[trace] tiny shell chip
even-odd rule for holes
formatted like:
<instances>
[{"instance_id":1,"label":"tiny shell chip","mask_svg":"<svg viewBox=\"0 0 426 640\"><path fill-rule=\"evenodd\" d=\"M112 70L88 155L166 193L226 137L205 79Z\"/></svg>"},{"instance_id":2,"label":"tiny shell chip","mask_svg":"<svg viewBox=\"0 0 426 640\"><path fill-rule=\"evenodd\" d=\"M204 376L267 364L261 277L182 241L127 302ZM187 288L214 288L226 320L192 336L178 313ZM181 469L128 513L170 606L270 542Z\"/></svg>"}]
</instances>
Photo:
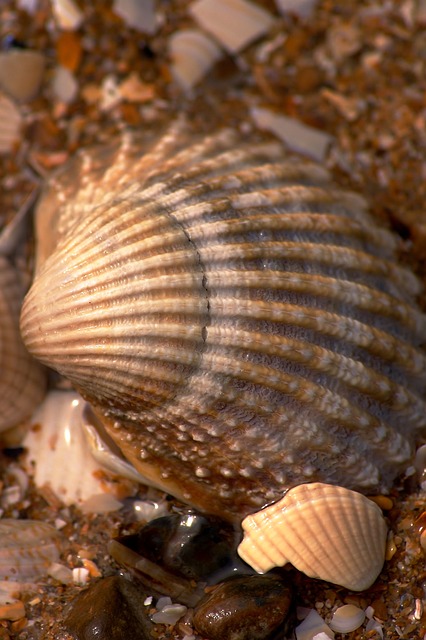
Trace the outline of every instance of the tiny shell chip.
<instances>
[{"instance_id":1,"label":"tiny shell chip","mask_svg":"<svg viewBox=\"0 0 426 640\"><path fill-rule=\"evenodd\" d=\"M181 30L172 35L169 41L169 48L172 65L171 69L173 77L176 81L183 89L188 90L198 83L209 71L220 58L222 54L220 49L215 42L201 32L195 29Z\"/></svg>"},{"instance_id":2,"label":"tiny shell chip","mask_svg":"<svg viewBox=\"0 0 426 640\"><path fill-rule=\"evenodd\" d=\"M310 16L313 10L317 4L319 0L276 0L276 5L280 13L284 15L289 13L297 15L303 18Z\"/></svg>"},{"instance_id":3,"label":"tiny shell chip","mask_svg":"<svg viewBox=\"0 0 426 640\"><path fill-rule=\"evenodd\" d=\"M295 486L279 501L243 520L242 525L245 535L238 548L239 556L257 571L263 573L276 566L282 566L288 562L307 575L337 584L356 591L367 589L375 581L383 566L385 555L387 528L380 508L373 502L361 494L341 487L320 483L311 483Z\"/></svg>"},{"instance_id":4,"label":"tiny shell chip","mask_svg":"<svg viewBox=\"0 0 426 640\"><path fill-rule=\"evenodd\" d=\"M45 64L45 57L38 51L19 49L13 49L6 52L0 53L0 87L15 100L24 102L32 99L37 95L44 76Z\"/></svg>"},{"instance_id":5,"label":"tiny shell chip","mask_svg":"<svg viewBox=\"0 0 426 640\"><path fill-rule=\"evenodd\" d=\"M251 116L257 126L261 129L271 132L284 142L291 150L298 152L314 159L320 162L324 160L327 150L333 139L330 135L309 126L295 119L279 114L277 114L267 109L259 107L254 107L251 111Z\"/></svg>"},{"instance_id":6,"label":"tiny shell chip","mask_svg":"<svg viewBox=\"0 0 426 640\"><path fill-rule=\"evenodd\" d=\"M115 0L113 7L114 12L123 19L126 25L144 33L150 34L154 34L156 30L156 17L154 0Z\"/></svg>"},{"instance_id":7,"label":"tiny shell chip","mask_svg":"<svg viewBox=\"0 0 426 640\"><path fill-rule=\"evenodd\" d=\"M19 140L22 123L22 117L19 110L15 104L5 96L0 94L0 154L9 153L13 148L15 143Z\"/></svg>"},{"instance_id":8,"label":"tiny shell chip","mask_svg":"<svg viewBox=\"0 0 426 640\"><path fill-rule=\"evenodd\" d=\"M77 95L79 86L73 73L68 69L60 65L58 65L55 70L52 80L52 91L55 98L56 99L66 104L72 103L75 99Z\"/></svg>"},{"instance_id":9,"label":"tiny shell chip","mask_svg":"<svg viewBox=\"0 0 426 640\"><path fill-rule=\"evenodd\" d=\"M334 633L327 625L318 613L313 608L307 616L295 629L296 640L311 640L315 637L321 638L323 637L332 640L334 639Z\"/></svg>"},{"instance_id":10,"label":"tiny shell chip","mask_svg":"<svg viewBox=\"0 0 426 640\"><path fill-rule=\"evenodd\" d=\"M59 558L63 537L55 528L46 523L34 520L1 519L0 524L0 580L12 580L20 582L30 582L47 575L47 571L52 562L57 562Z\"/></svg>"},{"instance_id":11,"label":"tiny shell chip","mask_svg":"<svg viewBox=\"0 0 426 640\"><path fill-rule=\"evenodd\" d=\"M268 32L273 22L272 16L265 10L246 0L198 0L190 6L190 12L198 24L217 39L220 44L232 54L237 54L255 40Z\"/></svg>"},{"instance_id":12,"label":"tiny shell chip","mask_svg":"<svg viewBox=\"0 0 426 640\"><path fill-rule=\"evenodd\" d=\"M347 604L340 607L334 612L333 617L329 625L332 630L339 633L349 633L359 628L363 623L365 619L365 612L361 609L351 604Z\"/></svg>"},{"instance_id":13,"label":"tiny shell chip","mask_svg":"<svg viewBox=\"0 0 426 640\"><path fill-rule=\"evenodd\" d=\"M55 18L59 26L64 29L75 30L79 28L82 23L84 17L82 12L73 0L52 0L52 6Z\"/></svg>"}]
</instances>

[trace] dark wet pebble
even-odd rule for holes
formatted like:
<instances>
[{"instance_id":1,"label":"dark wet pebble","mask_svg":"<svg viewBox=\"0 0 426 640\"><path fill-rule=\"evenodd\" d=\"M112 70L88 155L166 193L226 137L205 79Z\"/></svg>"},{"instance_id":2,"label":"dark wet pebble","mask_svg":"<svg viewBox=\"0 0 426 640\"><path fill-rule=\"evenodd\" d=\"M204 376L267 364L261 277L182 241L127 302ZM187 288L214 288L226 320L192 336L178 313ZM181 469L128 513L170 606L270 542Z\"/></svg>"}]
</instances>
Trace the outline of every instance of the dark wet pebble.
<instances>
[{"instance_id":1,"label":"dark wet pebble","mask_svg":"<svg viewBox=\"0 0 426 640\"><path fill-rule=\"evenodd\" d=\"M238 543L233 527L217 518L201 515L191 510L180 514L173 514L156 519L148 523L137 533L119 538L119 542L142 556L168 570L188 579L215 583L231 574L237 567L244 571L243 564L236 554L236 547Z\"/></svg>"},{"instance_id":2,"label":"dark wet pebble","mask_svg":"<svg viewBox=\"0 0 426 640\"><path fill-rule=\"evenodd\" d=\"M121 640L128 638L134 640L152 640L151 632L153 625L145 613L144 600L146 596L128 580L118 576L112 576L99 580L86 590L78 595L73 602L65 620L65 625L76 640Z\"/></svg>"},{"instance_id":3,"label":"dark wet pebble","mask_svg":"<svg viewBox=\"0 0 426 640\"><path fill-rule=\"evenodd\" d=\"M221 640L232 638L232 640L269 640L284 637L291 621L292 589L284 578L269 576L256 576L237 577L220 584L201 601L194 611L193 625L202 636L211 640Z\"/></svg>"}]
</instances>

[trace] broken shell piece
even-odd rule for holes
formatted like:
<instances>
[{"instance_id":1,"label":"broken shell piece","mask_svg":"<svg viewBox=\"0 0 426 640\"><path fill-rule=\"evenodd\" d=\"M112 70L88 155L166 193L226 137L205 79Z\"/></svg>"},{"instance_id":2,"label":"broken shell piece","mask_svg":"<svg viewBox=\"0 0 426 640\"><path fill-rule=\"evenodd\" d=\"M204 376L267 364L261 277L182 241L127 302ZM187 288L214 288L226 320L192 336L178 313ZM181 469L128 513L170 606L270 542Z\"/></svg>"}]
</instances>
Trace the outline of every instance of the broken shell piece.
<instances>
[{"instance_id":1,"label":"broken shell piece","mask_svg":"<svg viewBox=\"0 0 426 640\"><path fill-rule=\"evenodd\" d=\"M126 25L144 33L150 34L154 34L157 28L157 24L155 6L154 0L115 0L113 7L114 12L123 19Z\"/></svg>"},{"instance_id":2,"label":"broken shell piece","mask_svg":"<svg viewBox=\"0 0 426 640\"><path fill-rule=\"evenodd\" d=\"M46 523L34 520L1 519L0 524L0 580L11 580L19 582L31 582L47 574L48 569L52 562L56 562L59 558L63 537L55 528Z\"/></svg>"},{"instance_id":3,"label":"broken shell piece","mask_svg":"<svg viewBox=\"0 0 426 640\"><path fill-rule=\"evenodd\" d=\"M79 86L73 73L68 69L58 64L54 71L51 87L54 98L66 104L72 103L77 97Z\"/></svg>"},{"instance_id":4,"label":"broken shell piece","mask_svg":"<svg viewBox=\"0 0 426 640\"><path fill-rule=\"evenodd\" d=\"M177 31L169 40L169 50L172 61L171 71L175 80L183 89L188 90L198 83L209 71L222 56L222 52L215 42L201 32L195 29Z\"/></svg>"},{"instance_id":5,"label":"broken shell piece","mask_svg":"<svg viewBox=\"0 0 426 640\"><path fill-rule=\"evenodd\" d=\"M0 154L7 153L11 151L18 140L19 140L22 123L22 117L18 108L11 100L5 96L0 94Z\"/></svg>"},{"instance_id":6,"label":"broken shell piece","mask_svg":"<svg viewBox=\"0 0 426 640\"><path fill-rule=\"evenodd\" d=\"M199 0L190 5L190 12L198 24L217 39L220 44L231 54L236 54L258 38L267 33L273 23L273 18L267 11L247 0Z\"/></svg>"},{"instance_id":7,"label":"broken shell piece","mask_svg":"<svg viewBox=\"0 0 426 640\"><path fill-rule=\"evenodd\" d=\"M417 449L414 462L414 465L416 472L422 490L426 490L426 445L422 445Z\"/></svg>"},{"instance_id":8,"label":"broken shell piece","mask_svg":"<svg viewBox=\"0 0 426 640\"><path fill-rule=\"evenodd\" d=\"M311 640L320 638L321 640L326 638L330 640L334 640L334 633L316 611L312 609L307 616L295 629L296 640Z\"/></svg>"},{"instance_id":9,"label":"broken shell piece","mask_svg":"<svg viewBox=\"0 0 426 640\"><path fill-rule=\"evenodd\" d=\"M365 619L365 612L357 606L351 604L347 604L340 607L334 612L333 617L329 625L332 630L339 633L349 633L359 628L363 623Z\"/></svg>"},{"instance_id":10,"label":"broken shell piece","mask_svg":"<svg viewBox=\"0 0 426 640\"><path fill-rule=\"evenodd\" d=\"M64 29L75 30L79 28L83 20L84 15L77 5L73 0L52 0L52 8L56 21L60 27Z\"/></svg>"},{"instance_id":11,"label":"broken shell piece","mask_svg":"<svg viewBox=\"0 0 426 640\"><path fill-rule=\"evenodd\" d=\"M39 90L44 76L45 64L46 61L44 55L37 51L16 48L9 51L0 53L0 87L13 99L24 102L33 99L37 94Z\"/></svg>"},{"instance_id":12,"label":"broken shell piece","mask_svg":"<svg viewBox=\"0 0 426 640\"><path fill-rule=\"evenodd\" d=\"M245 518L241 525L246 534L238 549L240 557L261 574L276 566L282 566L288 562L307 575L337 584L355 591L367 589L375 580L383 567L387 534L387 528L380 508L362 494L337 486L320 483L301 484L289 490L283 499L256 513Z\"/></svg>"},{"instance_id":13,"label":"broken shell piece","mask_svg":"<svg viewBox=\"0 0 426 640\"><path fill-rule=\"evenodd\" d=\"M295 119L274 112L268 109L259 107L255 107L251 109L251 116L256 125L259 129L268 131L274 134L288 146L291 150L303 154L320 162L324 161L328 149L333 139L331 135L307 125Z\"/></svg>"},{"instance_id":14,"label":"broken shell piece","mask_svg":"<svg viewBox=\"0 0 426 640\"><path fill-rule=\"evenodd\" d=\"M83 425L88 420L83 420L82 416L86 403L77 393L66 391L51 391L32 418L32 427L23 442L23 446L29 451L27 460L28 472L34 473L34 480L37 486L49 485L58 497L66 504L77 504L82 508L95 496L106 493L106 487L102 477L102 465L93 457ZM107 453L106 448L103 452L103 457L108 459L108 467L111 468L114 452ZM114 499L115 509L120 508L122 503ZM91 510L96 510L96 503L90 502ZM95 449L101 446L98 441L94 443ZM99 510L104 511L104 502Z\"/></svg>"},{"instance_id":15,"label":"broken shell piece","mask_svg":"<svg viewBox=\"0 0 426 640\"><path fill-rule=\"evenodd\" d=\"M288 14L288 13L296 15L303 18L306 18L310 16L318 2L318 0L276 0L276 5L281 14L284 15Z\"/></svg>"}]
</instances>

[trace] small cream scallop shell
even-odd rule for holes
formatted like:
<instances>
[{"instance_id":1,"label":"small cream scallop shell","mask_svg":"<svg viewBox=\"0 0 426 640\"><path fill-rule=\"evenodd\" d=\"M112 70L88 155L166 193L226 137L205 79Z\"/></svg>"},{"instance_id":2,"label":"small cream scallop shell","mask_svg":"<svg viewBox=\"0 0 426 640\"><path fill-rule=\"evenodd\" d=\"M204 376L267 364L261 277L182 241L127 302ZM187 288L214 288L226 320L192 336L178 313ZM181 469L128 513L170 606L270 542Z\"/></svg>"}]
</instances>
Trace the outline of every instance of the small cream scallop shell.
<instances>
[{"instance_id":1,"label":"small cream scallop shell","mask_svg":"<svg viewBox=\"0 0 426 640\"><path fill-rule=\"evenodd\" d=\"M261 574L276 566L282 566L288 562L309 576L331 582L359 592L371 586L381 571L384 561L387 527L379 507L363 495L345 488L321 483L301 484L289 490L283 499L256 513L245 518L242 523L245 536L238 549L240 557Z\"/></svg>"}]
</instances>

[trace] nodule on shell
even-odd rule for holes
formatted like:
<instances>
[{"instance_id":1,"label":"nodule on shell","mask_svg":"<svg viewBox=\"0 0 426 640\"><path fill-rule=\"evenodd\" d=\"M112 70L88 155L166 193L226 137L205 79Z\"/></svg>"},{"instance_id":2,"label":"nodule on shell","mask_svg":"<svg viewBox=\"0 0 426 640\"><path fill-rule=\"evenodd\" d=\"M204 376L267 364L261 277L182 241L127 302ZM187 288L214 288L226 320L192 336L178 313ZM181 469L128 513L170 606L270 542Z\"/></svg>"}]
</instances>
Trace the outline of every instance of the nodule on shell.
<instances>
[{"instance_id":1,"label":"nodule on shell","mask_svg":"<svg viewBox=\"0 0 426 640\"><path fill-rule=\"evenodd\" d=\"M387 490L410 462L417 436L425 429L426 360L421 347L426 335L426 319L414 302L421 286L413 274L395 261L399 241L391 232L376 225L360 196L337 189L320 166L284 154L279 143L245 140L228 130L202 137L195 136L180 122L161 135L144 142L126 135L114 146L81 154L47 186L37 211L38 261L36 277L22 310L21 329L28 350L44 363L65 375L90 403L112 437L146 480L199 508L235 521L281 498L288 488L318 482L367 493ZM379 518L375 523L383 550L384 526Z\"/></svg>"}]
</instances>

